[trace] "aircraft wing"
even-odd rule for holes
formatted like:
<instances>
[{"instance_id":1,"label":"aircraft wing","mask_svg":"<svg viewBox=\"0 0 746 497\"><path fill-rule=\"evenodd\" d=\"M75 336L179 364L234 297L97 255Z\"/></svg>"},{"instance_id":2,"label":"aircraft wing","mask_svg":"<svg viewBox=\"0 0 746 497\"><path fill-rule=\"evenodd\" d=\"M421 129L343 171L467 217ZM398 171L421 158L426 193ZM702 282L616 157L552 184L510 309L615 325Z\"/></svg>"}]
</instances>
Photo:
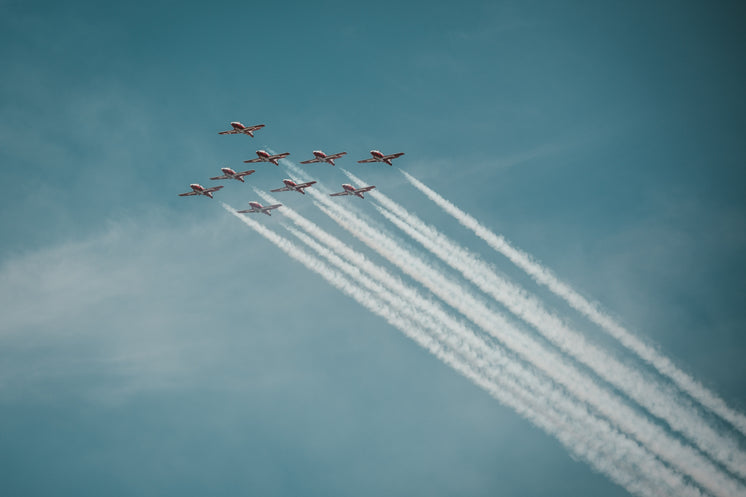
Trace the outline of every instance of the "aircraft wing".
<instances>
[{"instance_id":1,"label":"aircraft wing","mask_svg":"<svg viewBox=\"0 0 746 497\"><path fill-rule=\"evenodd\" d=\"M308 182L296 185L296 188L306 188L316 183L316 181L310 181L312 182Z\"/></svg>"},{"instance_id":2,"label":"aircraft wing","mask_svg":"<svg viewBox=\"0 0 746 497\"><path fill-rule=\"evenodd\" d=\"M251 208L253 209L241 210L236 211L239 213L256 213L261 211Z\"/></svg>"},{"instance_id":3,"label":"aircraft wing","mask_svg":"<svg viewBox=\"0 0 746 497\"><path fill-rule=\"evenodd\" d=\"M237 173L236 174L237 177L242 177L250 175L254 173L256 171L252 169L250 170L249 170Z\"/></svg>"},{"instance_id":4,"label":"aircraft wing","mask_svg":"<svg viewBox=\"0 0 746 497\"><path fill-rule=\"evenodd\" d=\"M325 158L327 159L331 159L331 160L340 158L341 157L347 154L345 153L347 152L342 152L340 153L329 155Z\"/></svg>"},{"instance_id":5,"label":"aircraft wing","mask_svg":"<svg viewBox=\"0 0 746 497\"><path fill-rule=\"evenodd\" d=\"M222 176L212 177L208 179L213 180L229 179L229 176L225 175Z\"/></svg>"},{"instance_id":6,"label":"aircraft wing","mask_svg":"<svg viewBox=\"0 0 746 497\"><path fill-rule=\"evenodd\" d=\"M374 186L367 186L365 187L359 188L355 190L355 193L362 193L367 192L371 190L377 188Z\"/></svg>"},{"instance_id":7,"label":"aircraft wing","mask_svg":"<svg viewBox=\"0 0 746 497\"><path fill-rule=\"evenodd\" d=\"M241 132L234 129L231 130L223 131L218 133L219 135L238 134Z\"/></svg>"},{"instance_id":8,"label":"aircraft wing","mask_svg":"<svg viewBox=\"0 0 746 497\"><path fill-rule=\"evenodd\" d=\"M261 157L258 157L253 159L242 161L245 163L256 163L265 161L268 160Z\"/></svg>"},{"instance_id":9,"label":"aircraft wing","mask_svg":"<svg viewBox=\"0 0 746 497\"><path fill-rule=\"evenodd\" d=\"M300 164L304 164L317 163L322 161L321 159L316 158L309 160L305 161L301 161Z\"/></svg>"},{"instance_id":10,"label":"aircraft wing","mask_svg":"<svg viewBox=\"0 0 746 497\"><path fill-rule=\"evenodd\" d=\"M394 159L400 157L404 155L404 153L398 153L389 155L383 157L383 159L387 159L389 160Z\"/></svg>"},{"instance_id":11,"label":"aircraft wing","mask_svg":"<svg viewBox=\"0 0 746 497\"><path fill-rule=\"evenodd\" d=\"M262 128L266 125L263 124L258 125L250 126L244 128L244 131L252 131L252 132Z\"/></svg>"},{"instance_id":12,"label":"aircraft wing","mask_svg":"<svg viewBox=\"0 0 746 497\"><path fill-rule=\"evenodd\" d=\"M179 196L189 196L200 195L200 193L193 191L190 192L179 194Z\"/></svg>"},{"instance_id":13,"label":"aircraft wing","mask_svg":"<svg viewBox=\"0 0 746 497\"><path fill-rule=\"evenodd\" d=\"M358 161L358 163L369 163L378 162L381 160L374 158L369 158L371 159L367 159Z\"/></svg>"},{"instance_id":14,"label":"aircraft wing","mask_svg":"<svg viewBox=\"0 0 746 497\"><path fill-rule=\"evenodd\" d=\"M344 196L349 195L351 194L347 191L342 191L344 192L341 192L330 194L330 196Z\"/></svg>"},{"instance_id":15,"label":"aircraft wing","mask_svg":"<svg viewBox=\"0 0 746 497\"><path fill-rule=\"evenodd\" d=\"M267 158L269 160L277 159L281 159L286 157L290 155L289 153L280 153L282 154L273 155Z\"/></svg>"},{"instance_id":16,"label":"aircraft wing","mask_svg":"<svg viewBox=\"0 0 746 497\"><path fill-rule=\"evenodd\" d=\"M294 188L288 187L287 186L281 188L270 190L272 192L282 192L287 191L294 190Z\"/></svg>"},{"instance_id":17,"label":"aircraft wing","mask_svg":"<svg viewBox=\"0 0 746 497\"><path fill-rule=\"evenodd\" d=\"M211 193L219 190L225 187L222 185L219 186L217 186L205 189L203 192L204 193Z\"/></svg>"},{"instance_id":18,"label":"aircraft wing","mask_svg":"<svg viewBox=\"0 0 746 497\"><path fill-rule=\"evenodd\" d=\"M274 205L266 206L261 210L266 211L276 209L283 205L284 204L272 204Z\"/></svg>"}]
</instances>

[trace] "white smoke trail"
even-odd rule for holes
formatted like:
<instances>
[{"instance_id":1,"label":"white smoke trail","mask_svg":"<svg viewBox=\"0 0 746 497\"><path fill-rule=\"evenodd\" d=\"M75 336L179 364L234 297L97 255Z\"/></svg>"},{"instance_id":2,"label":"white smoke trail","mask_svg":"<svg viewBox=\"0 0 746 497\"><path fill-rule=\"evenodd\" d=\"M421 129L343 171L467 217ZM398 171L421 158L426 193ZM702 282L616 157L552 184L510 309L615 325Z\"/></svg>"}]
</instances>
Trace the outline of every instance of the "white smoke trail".
<instances>
[{"instance_id":1,"label":"white smoke trail","mask_svg":"<svg viewBox=\"0 0 746 497\"><path fill-rule=\"evenodd\" d=\"M551 387L545 388L538 394L539 405L528 411L517 404L515 399L505 398L505 391L513 391L518 397L529 400L521 387L510 381L511 376L500 370L493 377L493 383L485 384L485 378L479 380L461 369L460 371L503 402L509 405L544 429L554 434L577 455L587 460L595 467L629 490L642 495L658 495L667 487L676 495L699 495L698 491L681 480L680 476L673 473L638 446L602 421L592 416L581 406L571 405L561 392ZM296 232L296 236L346 272L354 281L363 283L378 296L388 297L388 304L405 311L417 321L425 317L425 326L431 327L438 324L427 320L428 313L413 311L404 300L360 276L358 268L343 262L329 250L321 247L304 234ZM296 258L302 253L277 235L270 237L266 233L272 233L265 229L261 233ZM455 342L441 331L438 336L453 346L460 347L460 342ZM477 362L478 368L484 368L484 362L477 358L467 349L466 356ZM310 267L323 275L324 267L314 262ZM252 220L240 218L255 229L263 227ZM564 406L561 414L556 413L551 404ZM637 478L643 474L647 480L647 488ZM313 259L306 256L300 259L304 264ZM571 420L580 418L580 423L567 421L569 415ZM629 454L636 454L632 462L628 461ZM381 304L369 306L380 311ZM542 413L552 413L549 419ZM494 386L494 377L500 380ZM422 340L412 337L421 344ZM329 282L340 280L335 278ZM535 405L537 400L531 401Z\"/></svg>"},{"instance_id":2,"label":"white smoke trail","mask_svg":"<svg viewBox=\"0 0 746 497\"><path fill-rule=\"evenodd\" d=\"M494 233L482 225L474 218L460 209L409 174L402 171L411 184L467 228L471 230L491 247L506 257L517 266L555 294L563 299L573 308L584 315L627 348L653 367L661 374L667 377L683 391L711 411L730 423L742 433L746 435L746 416L728 406L724 400L679 368L669 359L641 340L592 303L554 275L549 269L532 259L530 255L514 247L503 237Z\"/></svg>"},{"instance_id":3,"label":"white smoke trail","mask_svg":"<svg viewBox=\"0 0 746 497\"><path fill-rule=\"evenodd\" d=\"M593 416L580 405L572 405L562 392L544 382L543 388L533 394L532 406L535 411L552 413L554 417L561 414L566 432L560 435L553 431L549 432L571 443L570 449L575 453L587 453L588 447L577 447L582 441L591 442L587 431L593 431L597 433L593 438L595 446L600 441L597 437L604 436L602 447L608 448L614 447L614 451L626 446L630 452L617 452L615 457L629 457L630 453L637 457L642 457L643 463L637 461L633 466L645 465L648 480L652 476L660 480L662 474L667 482L664 486L675 492L699 493L697 489L687 486L682 479L649 455L639 446L601 420ZM360 279L359 269L343 261L332 252L312 240L308 235L288 227L293 234L310 247L389 304L396 310L401 310L414 323L432 331L432 326L441 327L428 318L429 314L411 313L412 309L404 300L365 278ZM484 381L489 381L496 389L516 392L525 392L525 385L510 372L499 369L493 370L491 376ZM475 362L478 373L484 375L485 361L475 356L470 350L461 354L467 362L471 361L473 369ZM460 343L441 331L435 333L436 338L458 348ZM606 466L596 458L593 464L600 468ZM655 494L660 493L663 489L657 480ZM525 368L518 376L530 374ZM606 456L600 450L597 457Z\"/></svg>"},{"instance_id":4,"label":"white smoke trail","mask_svg":"<svg viewBox=\"0 0 746 497\"><path fill-rule=\"evenodd\" d=\"M677 440L669 436L658 426L639 416L627 407L615 408L611 411L604 409L607 403L601 403L601 412L606 415L624 431L632 435L645 446L652 447L657 454L670 462L678 469L684 472L710 490L720 495L732 495L738 492L744 492L744 488L737 482L728 476L690 447L683 445ZM459 254L458 247L454 247L441 237L437 239L437 245L431 240L423 239L423 235L415 230L408 224L385 209L378 207L383 215L404 231L422 243L427 248L447 262L447 258ZM480 271L486 270L480 267Z\"/></svg>"},{"instance_id":5,"label":"white smoke trail","mask_svg":"<svg viewBox=\"0 0 746 497\"><path fill-rule=\"evenodd\" d=\"M594 346L587 344L573 331L567 328L560 320L543 309L540 303L521 289L499 277L491 267L413 215L383 194L374 190L371 195L384 206L376 207L382 215L476 285L533 326L567 353L577 358L593 369L603 378L613 383L643 405L649 406L658 413L664 413L678 425L688 420L687 430L706 434L712 437L713 430L703 430L699 424L704 420L694 419L685 406L676 406L676 399L667 392L663 393L639 375ZM660 447L658 454L698 481L702 481L706 488L721 494L731 495L737 491L746 494L746 489L703 458L695 451L663 433L659 427L624 410L615 409L605 413L625 431L632 434L645 445ZM709 438L706 442L719 450L722 446L720 440ZM365 184L362 180L343 170L356 184ZM727 440L732 452L735 445L732 440ZM660 443L645 437L654 436ZM630 384L636 387L631 393ZM668 406L661 402L668 400ZM591 356L589 360L582 356Z\"/></svg>"},{"instance_id":6,"label":"white smoke trail","mask_svg":"<svg viewBox=\"0 0 746 497\"><path fill-rule=\"evenodd\" d=\"M516 353L559 383L575 396L599 409L603 414L619 421L623 415L628 419L640 421L639 425L633 425L636 431L648 430L643 439L653 441L653 447L658 448L661 436L671 441L660 429L637 414L615 395L611 394L583 375L556 354L519 332L503 318L486 307L480 300L473 297L467 290L439 274L378 230L371 229L364 221L320 195L318 195L319 208L344 228L426 287L436 295L466 316L481 328L495 337ZM710 488L715 489L716 495L732 495L729 490L732 485L715 481L696 465L686 469ZM658 449L667 459L676 461L675 454ZM664 447L672 446L668 442Z\"/></svg>"},{"instance_id":7,"label":"white smoke trail","mask_svg":"<svg viewBox=\"0 0 746 497\"><path fill-rule=\"evenodd\" d=\"M330 200L327 196L320 194L316 191L312 191L311 193L318 201L322 202L328 206L332 208L338 208L335 203ZM310 230L308 232L316 236L316 234L323 231L314 226L310 227L306 224L305 226L301 225L304 229ZM284 213L288 215L298 224L298 215L291 210L285 210ZM277 201L270 196L264 196L265 200L275 203ZM346 216L352 216L349 211L347 205L343 211ZM396 257L395 253L397 249L393 249L395 250L387 256L391 260L392 257ZM716 495L730 495L725 492L720 491L716 491ZM303 174L296 169L298 168L292 168L297 175ZM358 221L352 222L356 225L362 224ZM695 475L701 476L703 475L698 475L696 471L690 471ZM627 408L627 412L634 412ZM648 437L648 441L649 440L655 437ZM374 250L381 250L374 247ZM648 422L647 426L651 426ZM485 322L483 318L482 323ZM419 270L415 271L419 273ZM462 312L464 312L462 307ZM708 485L711 487L713 485ZM328 240L325 242L328 243ZM598 391L598 389L595 390ZM609 412L609 410L606 411Z\"/></svg>"}]
</instances>

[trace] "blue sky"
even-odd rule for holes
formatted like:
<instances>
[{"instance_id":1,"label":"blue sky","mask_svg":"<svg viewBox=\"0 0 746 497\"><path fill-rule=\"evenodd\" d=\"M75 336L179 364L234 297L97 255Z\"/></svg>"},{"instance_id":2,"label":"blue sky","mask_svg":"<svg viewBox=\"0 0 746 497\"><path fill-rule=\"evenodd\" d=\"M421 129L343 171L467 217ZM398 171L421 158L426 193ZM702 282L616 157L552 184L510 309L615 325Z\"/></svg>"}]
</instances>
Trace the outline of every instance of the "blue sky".
<instances>
[{"instance_id":1,"label":"blue sky","mask_svg":"<svg viewBox=\"0 0 746 497\"><path fill-rule=\"evenodd\" d=\"M0 305L5 319L0 326L0 487L5 495L93 494L266 495L626 495L625 490L570 456L562 446L228 215L216 200L241 208L256 197L250 187L278 188L286 170L260 163L246 185L227 184L214 200L176 196L228 166L237 169L261 147L289 153L295 161L310 159L312 150L349 153L338 162L484 258L566 315L567 319L594 337L594 329L410 187L398 168L412 174L541 261L739 409L746 411L745 266L746 224L742 191L746 122L743 8L737 2L699 3L411 2L232 3L219 6L185 2L145 4L1 2L0 7L0 164L6 189L0 201ZM301 197L288 194L281 200L339 235L339 229ZM268 125L253 138L216 135L234 120ZM348 180L338 169L312 164L310 174L331 190ZM374 148L407 154L389 166L356 164ZM281 215L260 221L281 231Z\"/></svg>"}]
</instances>

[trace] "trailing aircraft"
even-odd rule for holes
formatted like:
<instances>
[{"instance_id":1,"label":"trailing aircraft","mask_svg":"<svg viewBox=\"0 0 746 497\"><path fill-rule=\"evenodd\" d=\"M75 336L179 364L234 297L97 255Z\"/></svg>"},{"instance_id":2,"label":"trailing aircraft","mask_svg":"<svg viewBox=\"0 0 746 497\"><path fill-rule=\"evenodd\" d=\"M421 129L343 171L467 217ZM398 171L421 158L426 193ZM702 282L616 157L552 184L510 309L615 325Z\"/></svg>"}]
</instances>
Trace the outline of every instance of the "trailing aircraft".
<instances>
[{"instance_id":1,"label":"trailing aircraft","mask_svg":"<svg viewBox=\"0 0 746 497\"><path fill-rule=\"evenodd\" d=\"M245 134L254 137L253 132L266 126L263 124L251 126L245 126L239 122L230 122L233 129L217 133L221 135L234 134Z\"/></svg>"},{"instance_id":2,"label":"trailing aircraft","mask_svg":"<svg viewBox=\"0 0 746 497\"><path fill-rule=\"evenodd\" d=\"M377 187L373 186L368 186L356 189L356 188L349 184L341 184L344 190L341 192L330 194L330 196L341 196L354 195L364 199L363 193L371 190Z\"/></svg>"},{"instance_id":3,"label":"trailing aircraft","mask_svg":"<svg viewBox=\"0 0 746 497\"><path fill-rule=\"evenodd\" d=\"M258 157L257 158L243 161L245 163L271 162L279 167L279 160L286 157L290 155L289 153L285 153L274 155L272 155L267 152L263 150L257 150L256 153Z\"/></svg>"},{"instance_id":4,"label":"trailing aircraft","mask_svg":"<svg viewBox=\"0 0 746 497\"><path fill-rule=\"evenodd\" d=\"M208 197L213 198L212 193L217 191L223 188L223 185L209 188L206 188L199 184L190 184L192 191L190 192L179 194L179 196L188 196L203 195Z\"/></svg>"},{"instance_id":5,"label":"trailing aircraft","mask_svg":"<svg viewBox=\"0 0 746 497\"><path fill-rule=\"evenodd\" d=\"M310 160L300 162L300 164L306 164L324 162L331 164L333 166L335 165L334 160L346 155L346 152L336 153L337 154L326 155L323 151L315 150L313 152L314 158Z\"/></svg>"},{"instance_id":6,"label":"trailing aircraft","mask_svg":"<svg viewBox=\"0 0 746 497\"><path fill-rule=\"evenodd\" d=\"M404 155L404 153L397 153L389 155L383 155L380 151L376 150L371 150L370 152L373 158L358 161L358 163L364 163L383 162L391 166L393 165L391 161L392 160L399 157Z\"/></svg>"},{"instance_id":7,"label":"trailing aircraft","mask_svg":"<svg viewBox=\"0 0 746 497\"><path fill-rule=\"evenodd\" d=\"M254 173L256 170L249 170L237 173L233 169L226 167L220 169L224 174L220 176L212 177L211 176L210 180L233 179L244 182L243 177Z\"/></svg>"},{"instance_id":8,"label":"trailing aircraft","mask_svg":"<svg viewBox=\"0 0 746 497\"><path fill-rule=\"evenodd\" d=\"M281 204L276 204L268 206L263 206L258 202L254 201L250 201L249 204L251 207L251 209L236 211L239 213L263 213L269 216L271 216L269 211L277 208L283 205Z\"/></svg>"},{"instance_id":9,"label":"trailing aircraft","mask_svg":"<svg viewBox=\"0 0 746 497\"><path fill-rule=\"evenodd\" d=\"M283 182L286 186L278 189L271 190L271 192L296 191L302 194L305 194L304 189L307 188L316 183L316 181L314 181L298 184L293 181L289 179L284 179Z\"/></svg>"}]
</instances>

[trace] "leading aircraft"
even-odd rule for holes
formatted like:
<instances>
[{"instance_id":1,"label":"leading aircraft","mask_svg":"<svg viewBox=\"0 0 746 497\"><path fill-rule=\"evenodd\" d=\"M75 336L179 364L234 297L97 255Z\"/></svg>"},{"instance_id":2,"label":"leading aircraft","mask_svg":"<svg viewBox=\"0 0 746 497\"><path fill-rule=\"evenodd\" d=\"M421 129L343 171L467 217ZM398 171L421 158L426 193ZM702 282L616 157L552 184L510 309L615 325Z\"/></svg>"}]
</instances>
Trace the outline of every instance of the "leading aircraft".
<instances>
[{"instance_id":1,"label":"leading aircraft","mask_svg":"<svg viewBox=\"0 0 746 497\"><path fill-rule=\"evenodd\" d=\"M371 150L370 152L373 158L358 161L358 163L365 163L382 162L387 164L391 166L393 165L391 161L393 159L400 157L404 155L404 153L397 153L389 155L385 155L377 150Z\"/></svg>"},{"instance_id":2,"label":"leading aircraft","mask_svg":"<svg viewBox=\"0 0 746 497\"><path fill-rule=\"evenodd\" d=\"M300 162L300 164L306 164L324 162L331 164L333 166L335 165L334 160L346 155L346 152L336 153L337 154L326 155L323 151L319 150L313 151L314 159L309 160Z\"/></svg>"},{"instance_id":3,"label":"leading aircraft","mask_svg":"<svg viewBox=\"0 0 746 497\"><path fill-rule=\"evenodd\" d=\"M243 177L254 173L255 171L254 169L241 172L236 172L231 168L225 167L221 169L223 175L209 178L210 180L233 179L244 182Z\"/></svg>"},{"instance_id":4,"label":"leading aircraft","mask_svg":"<svg viewBox=\"0 0 746 497\"><path fill-rule=\"evenodd\" d=\"M289 179L284 179L283 182L286 186L282 188L271 190L271 192L296 191L302 194L306 194L303 189L307 188L316 183L316 181L312 181L304 183L298 184L293 181Z\"/></svg>"},{"instance_id":5,"label":"leading aircraft","mask_svg":"<svg viewBox=\"0 0 746 497\"><path fill-rule=\"evenodd\" d=\"M364 199L363 193L371 190L377 188L374 186L368 186L356 189L356 188L349 184L341 184L344 190L341 192L330 194L330 196L341 196L354 195Z\"/></svg>"},{"instance_id":6,"label":"leading aircraft","mask_svg":"<svg viewBox=\"0 0 746 497\"><path fill-rule=\"evenodd\" d=\"M250 201L249 204L251 207L251 209L236 211L239 213L263 213L269 216L271 216L269 211L280 207L283 204L275 204L267 206L263 206L258 202L254 201Z\"/></svg>"},{"instance_id":7,"label":"leading aircraft","mask_svg":"<svg viewBox=\"0 0 746 497\"><path fill-rule=\"evenodd\" d=\"M230 124L233 129L217 133L221 135L234 134L245 134L254 137L253 132L262 128L266 125L262 124L251 126L245 126L239 122L231 122Z\"/></svg>"},{"instance_id":8,"label":"leading aircraft","mask_svg":"<svg viewBox=\"0 0 746 497\"><path fill-rule=\"evenodd\" d=\"M257 150L256 153L258 157L257 158L243 161L245 163L271 162L279 167L279 160L286 157L290 155L289 153L285 153L274 155L272 155L267 152L263 150Z\"/></svg>"},{"instance_id":9,"label":"leading aircraft","mask_svg":"<svg viewBox=\"0 0 746 497\"><path fill-rule=\"evenodd\" d=\"M179 194L179 196L186 196L203 195L208 197L213 198L212 193L217 191L223 188L223 186L218 186L206 188L199 184L190 184L192 191L190 192Z\"/></svg>"}]
</instances>

